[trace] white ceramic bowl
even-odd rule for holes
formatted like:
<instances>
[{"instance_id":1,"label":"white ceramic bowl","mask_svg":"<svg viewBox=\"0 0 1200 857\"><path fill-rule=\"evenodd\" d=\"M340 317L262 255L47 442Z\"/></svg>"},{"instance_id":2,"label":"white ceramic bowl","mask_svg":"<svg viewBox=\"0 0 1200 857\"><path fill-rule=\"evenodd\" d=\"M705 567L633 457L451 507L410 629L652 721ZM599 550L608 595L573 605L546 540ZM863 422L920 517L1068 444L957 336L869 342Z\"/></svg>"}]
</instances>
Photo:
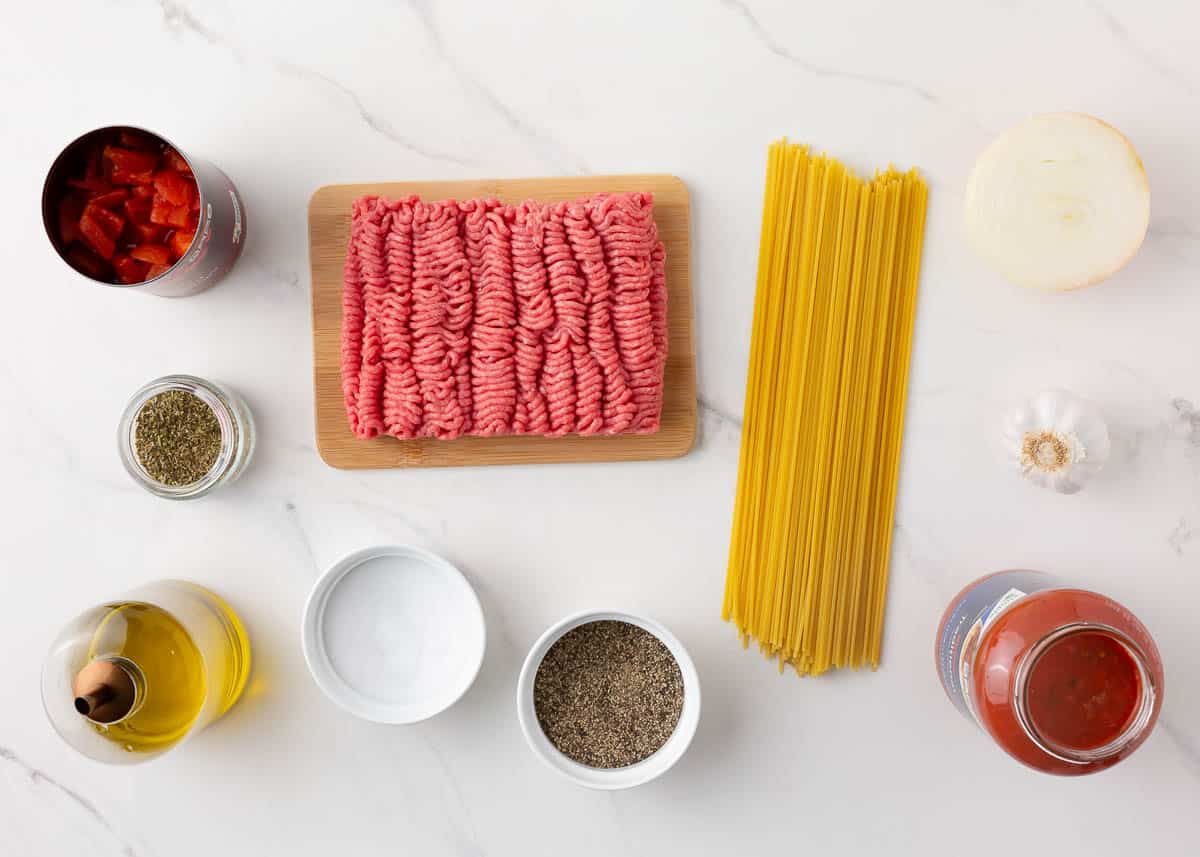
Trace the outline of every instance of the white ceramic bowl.
<instances>
[{"instance_id":1,"label":"white ceramic bowl","mask_svg":"<svg viewBox=\"0 0 1200 857\"><path fill-rule=\"evenodd\" d=\"M630 788L655 779L675 764L690 745L699 721L701 698L699 679L693 662L680 641L663 626L651 619L615 610L590 610L568 616L545 631L530 650L521 669L517 691L517 714L524 736L536 756L552 768L576 784L595 789L610 790ZM537 671L547 652L560 637L578 626L601 620L623 621L642 628L662 641L677 662L683 678L684 699L680 718L671 736L661 748L646 759L626 767L609 769L595 768L573 761L554 747L541 728L535 712L533 690Z\"/></svg>"},{"instance_id":2,"label":"white ceramic bowl","mask_svg":"<svg viewBox=\"0 0 1200 857\"><path fill-rule=\"evenodd\" d=\"M302 625L302 645L305 658L316 683L331 700L362 719L391 724L412 723L433 716L456 702L472 684L482 663L486 642L484 619L479 600L466 578L449 561L422 549L406 546L381 546L357 551L339 561L317 581L307 600Z\"/></svg>"}]
</instances>

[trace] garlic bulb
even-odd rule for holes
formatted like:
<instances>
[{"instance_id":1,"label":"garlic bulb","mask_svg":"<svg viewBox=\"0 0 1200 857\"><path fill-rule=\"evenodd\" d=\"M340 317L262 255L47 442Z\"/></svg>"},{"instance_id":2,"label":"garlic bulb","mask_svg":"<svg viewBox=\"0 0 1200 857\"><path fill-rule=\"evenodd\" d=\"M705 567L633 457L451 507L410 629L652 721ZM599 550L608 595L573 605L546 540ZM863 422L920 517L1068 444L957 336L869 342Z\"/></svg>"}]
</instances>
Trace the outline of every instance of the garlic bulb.
<instances>
[{"instance_id":1,"label":"garlic bulb","mask_svg":"<svg viewBox=\"0 0 1200 857\"><path fill-rule=\"evenodd\" d=\"M1110 455L1110 439L1105 421L1093 404L1068 392L1052 390L1044 392L1025 402L1008 414L1003 424L1003 441L1006 454L1022 474L1033 483L1066 494L1077 493L1086 481L1100 471Z\"/></svg>"}]
</instances>

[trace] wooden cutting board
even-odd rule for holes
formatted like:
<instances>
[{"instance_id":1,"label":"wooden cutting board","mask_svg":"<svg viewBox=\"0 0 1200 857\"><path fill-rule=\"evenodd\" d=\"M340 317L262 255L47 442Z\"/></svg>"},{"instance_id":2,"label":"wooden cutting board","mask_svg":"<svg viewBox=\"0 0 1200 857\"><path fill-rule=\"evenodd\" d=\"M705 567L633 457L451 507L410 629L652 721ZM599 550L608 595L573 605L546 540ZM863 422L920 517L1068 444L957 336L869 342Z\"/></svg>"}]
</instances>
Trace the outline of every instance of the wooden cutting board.
<instances>
[{"instance_id":1,"label":"wooden cutting board","mask_svg":"<svg viewBox=\"0 0 1200 857\"><path fill-rule=\"evenodd\" d=\"M308 211L312 284L316 441L319 454L329 465L340 468L372 468L643 460L678 457L689 451L694 442L697 414L692 299L690 277L690 212L687 188L679 178L667 175L610 176L332 185L320 188L312 195ZM349 429L341 387L340 362L342 277L353 201L364 194L379 194L394 198L416 194L427 200L495 197L505 202L569 200L601 191L619 192L648 191L655 195L654 215L666 252L669 338L661 428L656 434L607 437L464 437L454 440L379 438L359 441Z\"/></svg>"}]
</instances>

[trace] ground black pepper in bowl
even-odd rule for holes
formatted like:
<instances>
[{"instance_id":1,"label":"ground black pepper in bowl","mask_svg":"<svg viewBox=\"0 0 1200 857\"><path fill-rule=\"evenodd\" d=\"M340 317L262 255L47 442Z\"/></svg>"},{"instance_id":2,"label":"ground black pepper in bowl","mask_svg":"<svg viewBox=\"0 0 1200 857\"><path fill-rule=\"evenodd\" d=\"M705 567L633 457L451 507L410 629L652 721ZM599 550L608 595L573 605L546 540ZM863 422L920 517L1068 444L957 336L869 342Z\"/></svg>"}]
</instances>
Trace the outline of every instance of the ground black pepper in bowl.
<instances>
[{"instance_id":1,"label":"ground black pepper in bowl","mask_svg":"<svg viewBox=\"0 0 1200 857\"><path fill-rule=\"evenodd\" d=\"M553 745L571 760L596 768L623 768L651 756L668 741L680 718L685 693L680 668L666 645L652 634L638 626L623 621L603 620L586 623L566 632L550 648L538 667L533 688L534 707L540 727Z\"/></svg>"},{"instance_id":2,"label":"ground black pepper in bowl","mask_svg":"<svg viewBox=\"0 0 1200 857\"><path fill-rule=\"evenodd\" d=\"M211 407L193 393L183 390L167 390L150 398L138 411L134 435L134 448L138 462L151 478L162 485L176 487L190 485L200 481L210 472L220 454L222 439L220 424Z\"/></svg>"}]
</instances>

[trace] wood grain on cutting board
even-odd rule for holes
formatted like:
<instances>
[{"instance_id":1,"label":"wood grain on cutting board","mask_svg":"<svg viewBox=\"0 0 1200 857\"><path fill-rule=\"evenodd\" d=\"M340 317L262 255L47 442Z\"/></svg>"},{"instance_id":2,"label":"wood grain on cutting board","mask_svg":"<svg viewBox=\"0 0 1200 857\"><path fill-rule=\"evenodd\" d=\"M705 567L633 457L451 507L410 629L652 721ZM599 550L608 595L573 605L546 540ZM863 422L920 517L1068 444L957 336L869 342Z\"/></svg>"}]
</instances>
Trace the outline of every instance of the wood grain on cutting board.
<instances>
[{"instance_id":1,"label":"wood grain on cutting board","mask_svg":"<svg viewBox=\"0 0 1200 857\"><path fill-rule=\"evenodd\" d=\"M317 190L309 200L309 225L314 343L314 374L317 448L322 458L334 468L365 468L616 461L672 458L685 454L693 445L697 419L694 334L690 272L690 212L687 188L681 180L671 175L625 175L610 176L328 185ZM377 194L395 198L416 194L427 200L484 198L495 197L504 202L571 200L600 192L648 191L655 195L654 217L665 246L668 299L668 358L665 373L661 429L655 434L606 437L569 436L553 438L534 436L463 437L453 440L379 438L361 441L352 434L347 419L341 385L342 278L353 201L362 195Z\"/></svg>"}]
</instances>

